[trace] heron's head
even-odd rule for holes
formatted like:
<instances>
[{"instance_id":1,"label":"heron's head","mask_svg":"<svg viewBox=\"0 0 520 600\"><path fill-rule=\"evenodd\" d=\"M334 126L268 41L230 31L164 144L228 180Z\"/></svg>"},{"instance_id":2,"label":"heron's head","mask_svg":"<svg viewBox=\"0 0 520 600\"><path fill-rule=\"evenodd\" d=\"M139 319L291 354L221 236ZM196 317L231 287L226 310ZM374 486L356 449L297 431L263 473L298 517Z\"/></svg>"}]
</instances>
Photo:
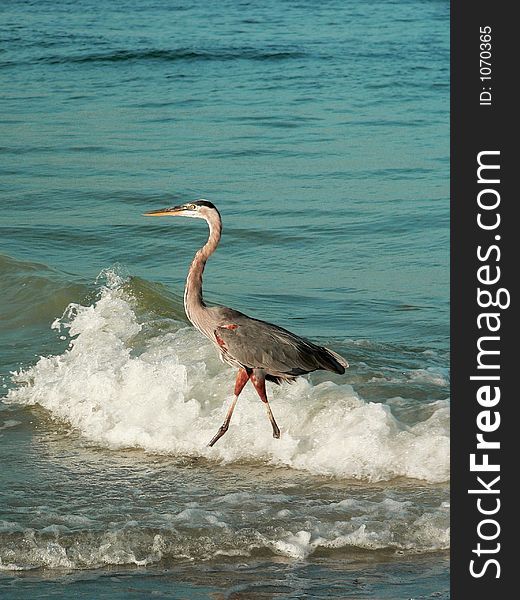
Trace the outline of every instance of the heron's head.
<instances>
[{"instance_id":1,"label":"heron's head","mask_svg":"<svg viewBox=\"0 0 520 600\"><path fill-rule=\"evenodd\" d=\"M211 217L219 216L218 210L216 208L211 202L202 199L196 201L187 203L169 208L165 208L144 213L144 216L179 216L195 218L201 218L207 220L211 219Z\"/></svg>"}]
</instances>

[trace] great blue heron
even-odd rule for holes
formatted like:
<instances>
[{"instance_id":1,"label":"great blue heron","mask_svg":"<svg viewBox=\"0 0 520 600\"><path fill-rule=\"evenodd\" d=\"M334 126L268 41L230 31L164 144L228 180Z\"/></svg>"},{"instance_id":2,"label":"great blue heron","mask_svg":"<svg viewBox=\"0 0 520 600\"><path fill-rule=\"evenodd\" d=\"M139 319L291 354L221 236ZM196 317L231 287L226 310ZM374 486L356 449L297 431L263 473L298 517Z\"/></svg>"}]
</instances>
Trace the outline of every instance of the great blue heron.
<instances>
[{"instance_id":1,"label":"great blue heron","mask_svg":"<svg viewBox=\"0 0 520 600\"><path fill-rule=\"evenodd\" d=\"M329 349L315 344L275 325L249 317L242 313L224 306L206 306L202 293L202 277L206 262L218 246L221 237L222 227L221 217L216 207L205 199L145 213L145 216L180 216L204 219L209 225L209 236L205 245L196 252L187 275L184 296L184 308L189 321L217 347L222 361L238 369L233 398L226 415L224 422L208 445L213 446L227 431L238 397L248 380L252 382L260 398L264 403L272 426L274 438L280 438L280 432L268 402L265 384L266 380L279 384L283 381L293 381L296 377L317 370L326 370L343 375L348 364L343 357Z\"/></svg>"}]
</instances>

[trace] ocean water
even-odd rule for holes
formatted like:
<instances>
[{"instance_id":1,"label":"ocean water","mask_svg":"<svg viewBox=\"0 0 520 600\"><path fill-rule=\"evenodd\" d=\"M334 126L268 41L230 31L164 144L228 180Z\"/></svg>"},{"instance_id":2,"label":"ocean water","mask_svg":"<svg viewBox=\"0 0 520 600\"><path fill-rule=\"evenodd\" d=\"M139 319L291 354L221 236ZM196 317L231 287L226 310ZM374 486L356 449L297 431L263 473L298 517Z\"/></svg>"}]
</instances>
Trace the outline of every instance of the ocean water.
<instances>
[{"instance_id":1,"label":"ocean water","mask_svg":"<svg viewBox=\"0 0 520 600\"><path fill-rule=\"evenodd\" d=\"M449 322L448 311L449 131L449 3L444 1L295 1L198 3L124 0L72 2L11 0L0 5L0 284L0 597L5 598L73 597L98 598L349 598L449 598ZM321 372L267 390L283 436L274 441L264 408L249 385L241 395L228 433L212 449L205 446L221 423L233 391L234 371L221 363L213 347L185 320L182 304L183 283L192 254L206 241L206 225L193 219L144 219L142 212L204 197L218 205L224 221L223 240L204 273L205 298L282 326L342 353L352 365L343 376Z\"/></svg>"}]
</instances>

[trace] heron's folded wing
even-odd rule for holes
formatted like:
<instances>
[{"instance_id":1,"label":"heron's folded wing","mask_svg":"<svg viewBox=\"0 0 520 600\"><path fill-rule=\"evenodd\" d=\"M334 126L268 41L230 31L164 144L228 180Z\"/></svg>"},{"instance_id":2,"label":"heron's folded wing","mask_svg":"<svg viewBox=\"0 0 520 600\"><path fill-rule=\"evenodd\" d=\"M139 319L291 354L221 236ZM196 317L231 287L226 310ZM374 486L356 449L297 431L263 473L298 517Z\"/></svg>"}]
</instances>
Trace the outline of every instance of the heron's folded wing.
<instances>
[{"instance_id":1,"label":"heron's folded wing","mask_svg":"<svg viewBox=\"0 0 520 600\"><path fill-rule=\"evenodd\" d=\"M315 345L308 341L286 330L269 323L245 317L233 319L233 322L216 328L215 334L223 343L219 342L223 351L245 366L251 368L261 368L272 373L279 373L296 376L324 367L322 355L325 349Z\"/></svg>"}]
</instances>

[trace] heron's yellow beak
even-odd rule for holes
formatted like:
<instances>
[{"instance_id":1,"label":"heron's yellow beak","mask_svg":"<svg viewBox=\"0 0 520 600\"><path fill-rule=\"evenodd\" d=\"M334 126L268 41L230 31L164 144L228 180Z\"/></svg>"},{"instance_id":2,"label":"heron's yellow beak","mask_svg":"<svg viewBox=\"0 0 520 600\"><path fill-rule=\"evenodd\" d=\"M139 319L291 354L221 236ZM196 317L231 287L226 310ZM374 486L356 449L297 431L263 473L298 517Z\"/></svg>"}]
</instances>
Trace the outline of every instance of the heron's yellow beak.
<instances>
[{"instance_id":1,"label":"heron's yellow beak","mask_svg":"<svg viewBox=\"0 0 520 600\"><path fill-rule=\"evenodd\" d=\"M160 209L144 213L143 216L174 216L182 213L186 208L182 206L176 206L176 207Z\"/></svg>"}]
</instances>

